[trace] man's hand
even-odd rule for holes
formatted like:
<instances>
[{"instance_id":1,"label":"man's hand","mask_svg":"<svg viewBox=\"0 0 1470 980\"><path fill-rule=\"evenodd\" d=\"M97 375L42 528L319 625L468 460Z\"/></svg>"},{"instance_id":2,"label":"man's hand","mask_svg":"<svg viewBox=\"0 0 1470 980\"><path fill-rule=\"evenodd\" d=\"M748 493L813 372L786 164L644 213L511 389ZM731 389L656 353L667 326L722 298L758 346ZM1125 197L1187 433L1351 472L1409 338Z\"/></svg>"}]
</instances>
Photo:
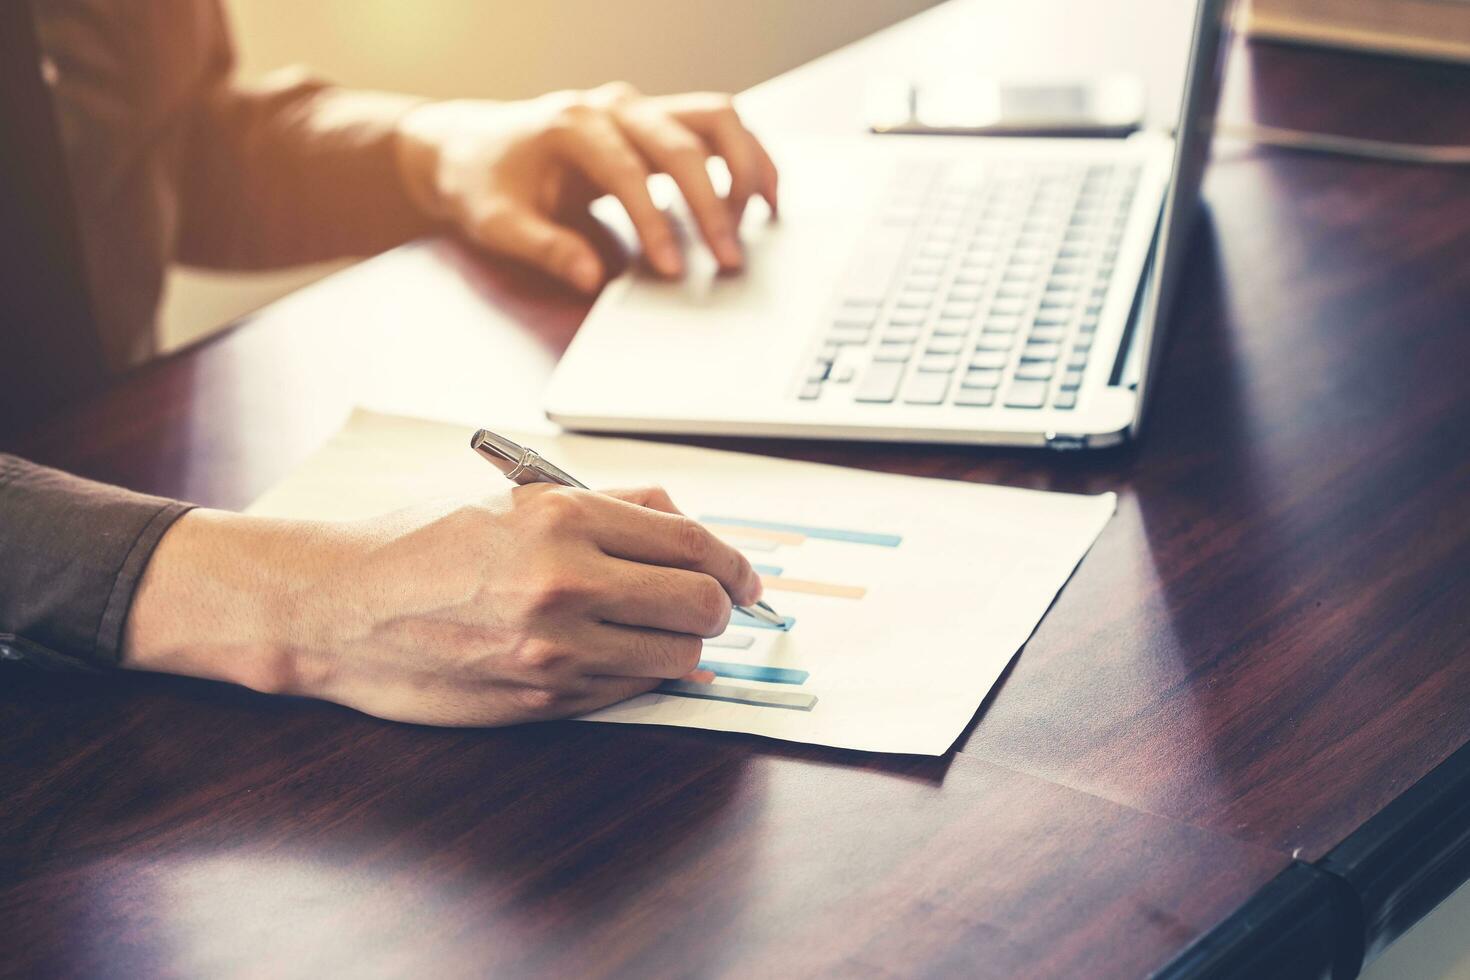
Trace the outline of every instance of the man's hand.
<instances>
[{"instance_id":1,"label":"man's hand","mask_svg":"<svg viewBox=\"0 0 1470 980\"><path fill-rule=\"evenodd\" d=\"M648 194L647 178L658 171L674 178L703 236L722 268L737 269L744 259L736 232L748 198L757 193L777 210L777 170L760 142L743 126L728 96L709 93L647 98L626 84L614 83L589 92L558 92L527 102L499 103L465 100L426 104L410 112L400 125L400 166L410 194L431 217L452 223L488 251L522 260L588 293L597 290L607 273L593 245L566 225L598 197L611 193L628 212L650 265L667 277L682 274L683 261L674 230ZM732 177L728 196L719 197L705 166L709 156L722 157Z\"/></svg>"},{"instance_id":2,"label":"man's hand","mask_svg":"<svg viewBox=\"0 0 1470 980\"><path fill-rule=\"evenodd\" d=\"M660 489L602 493L543 485L510 488L483 501L416 508L362 523L330 524L274 520L202 510L181 517L156 549L130 611L125 640L123 666L234 681L264 691L326 698L384 718L444 725L500 725L581 713L649 690L665 679L684 677L696 669L704 638L720 634L729 620L732 600L745 604L760 597L760 580L744 557L677 510Z\"/></svg>"}]
</instances>

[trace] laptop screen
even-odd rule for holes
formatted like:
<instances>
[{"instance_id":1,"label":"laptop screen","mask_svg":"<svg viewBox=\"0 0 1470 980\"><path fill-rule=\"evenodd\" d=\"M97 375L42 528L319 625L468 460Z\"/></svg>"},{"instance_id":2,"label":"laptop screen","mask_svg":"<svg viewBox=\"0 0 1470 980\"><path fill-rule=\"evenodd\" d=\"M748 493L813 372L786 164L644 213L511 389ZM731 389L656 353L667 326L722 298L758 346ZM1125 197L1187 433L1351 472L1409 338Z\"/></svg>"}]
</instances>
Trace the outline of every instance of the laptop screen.
<instances>
[{"instance_id":1,"label":"laptop screen","mask_svg":"<svg viewBox=\"0 0 1470 980\"><path fill-rule=\"evenodd\" d=\"M1154 251L1143 281L1133 355L1141 359L1136 371L1138 388L1137 409L1130 434L1137 438L1163 343L1161 319L1169 313L1178 286L1190 235L1198 209L1202 177L1209 155L1226 56L1231 40L1230 26L1235 4L1232 0L1198 0L1177 130L1171 178L1164 199Z\"/></svg>"}]
</instances>

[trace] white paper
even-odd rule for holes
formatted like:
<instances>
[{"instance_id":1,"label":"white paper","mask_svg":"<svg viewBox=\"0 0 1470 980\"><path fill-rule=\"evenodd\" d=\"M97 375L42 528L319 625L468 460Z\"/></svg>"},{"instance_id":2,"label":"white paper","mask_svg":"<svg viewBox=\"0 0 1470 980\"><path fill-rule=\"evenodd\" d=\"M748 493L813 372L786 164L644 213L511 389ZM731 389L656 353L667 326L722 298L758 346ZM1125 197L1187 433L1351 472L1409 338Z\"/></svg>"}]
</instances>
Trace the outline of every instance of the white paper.
<instances>
[{"instance_id":1,"label":"white paper","mask_svg":"<svg viewBox=\"0 0 1470 980\"><path fill-rule=\"evenodd\" d=\"M797 620L790 632L731 627L755 638L749 648L708 647L704 659L808 671L801 685L720 678L718 684L816 696L815 706L803 711L649 693L584 716L589 721L670 725L746 733L853 749L937 755L949 749L1010 660L1031 632L1114 511L1115 495L1081 496L909 477L641 441L569 435L524 437L543 455L594 488L662 484L684 512L899 535L898 547L807 538L746 552L756 564L780 566L780 577L866 587L863 598L846 598L767 589L766 601ZM467 446L474 427L358 412L323 450L249 508L254 514L344 521L371 516L430 498L485 493L501 487L503 478Z\"/></svg>"}]
</instances>

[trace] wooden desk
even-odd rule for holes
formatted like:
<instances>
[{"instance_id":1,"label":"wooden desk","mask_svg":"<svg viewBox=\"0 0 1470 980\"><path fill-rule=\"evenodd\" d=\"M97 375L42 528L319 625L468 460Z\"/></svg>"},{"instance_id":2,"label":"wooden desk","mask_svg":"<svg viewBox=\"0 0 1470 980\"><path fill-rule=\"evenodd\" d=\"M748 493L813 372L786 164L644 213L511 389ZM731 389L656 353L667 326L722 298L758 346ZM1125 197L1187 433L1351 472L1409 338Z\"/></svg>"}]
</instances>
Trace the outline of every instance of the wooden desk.
<instances>
[{"instance_id":1,"label":"wooden desk","mask_svg":"<svg viewBox=\"0 0 1470 980\"><path fill-rule=\"evenodd\" d=\"M82 678L0 673L0 940L6 972L46 975L983 975L1130 976L1155 971L1351 972L1466 875L1470 852L1470 643L1470 398L1470 174L1291 156L1220 143L1205 187L1213 216L1198 232L1148 435L1140 446L1094 455L747 441L736 447L938 477L1121 495L1116 516L954 753L938 761L875 756L706 733L557 723L499 731L445 731L382 723L340 708L168 677ZM102 479L224 507L243 506L322 443L356 404L519 428L539 425L539 390L586 307L552 288L438 242L402 248L284 301L210 342L141 370L26 440L32 457ZM1060 62L1143 66L1159 93L1178 77L1182 6L1159 2L1103 16L1090 5L953 3L748 93L745 110L765 127L850 128L863 75L923 53L1014 66L1034 61L1044 40ZM1363 57L1262 47L1232 63L1226 115L1376 136L1449 142L1470 140L1470 73Z\"/></svg>"}]
</instances>

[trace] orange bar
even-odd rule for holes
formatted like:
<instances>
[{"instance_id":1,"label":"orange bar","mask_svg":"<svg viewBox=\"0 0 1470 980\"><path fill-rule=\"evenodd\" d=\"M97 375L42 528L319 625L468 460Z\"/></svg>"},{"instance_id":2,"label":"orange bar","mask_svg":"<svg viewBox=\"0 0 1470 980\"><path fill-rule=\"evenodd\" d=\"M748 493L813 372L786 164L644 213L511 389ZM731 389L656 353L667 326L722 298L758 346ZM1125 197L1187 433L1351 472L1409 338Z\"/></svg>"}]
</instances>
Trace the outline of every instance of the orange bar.
<instances>
[{"instance_id":1,"label":"orange bar","mask_svg":"<svg viewBox=\"0 0 1470 980\"><path fill-rule=\"evenodd\" d=\"M798 592L844 598L859 599L864 597L866 593L865 587L787 578L783 576L761 576L765 588L772 590Z\"/></svg>"},{"instance_id":2,"label":"orange bar","mask_svg":"<svg viewBox=\"0 0 1470 980\"><path fill-rule=\"evenodd\" d=\"M719 536L737 540L741 539L770 541L782 544L798 545L806 541L806 536L800 533L714 524L707 524L707 529Z\"/></svg>"}]
</instances>

